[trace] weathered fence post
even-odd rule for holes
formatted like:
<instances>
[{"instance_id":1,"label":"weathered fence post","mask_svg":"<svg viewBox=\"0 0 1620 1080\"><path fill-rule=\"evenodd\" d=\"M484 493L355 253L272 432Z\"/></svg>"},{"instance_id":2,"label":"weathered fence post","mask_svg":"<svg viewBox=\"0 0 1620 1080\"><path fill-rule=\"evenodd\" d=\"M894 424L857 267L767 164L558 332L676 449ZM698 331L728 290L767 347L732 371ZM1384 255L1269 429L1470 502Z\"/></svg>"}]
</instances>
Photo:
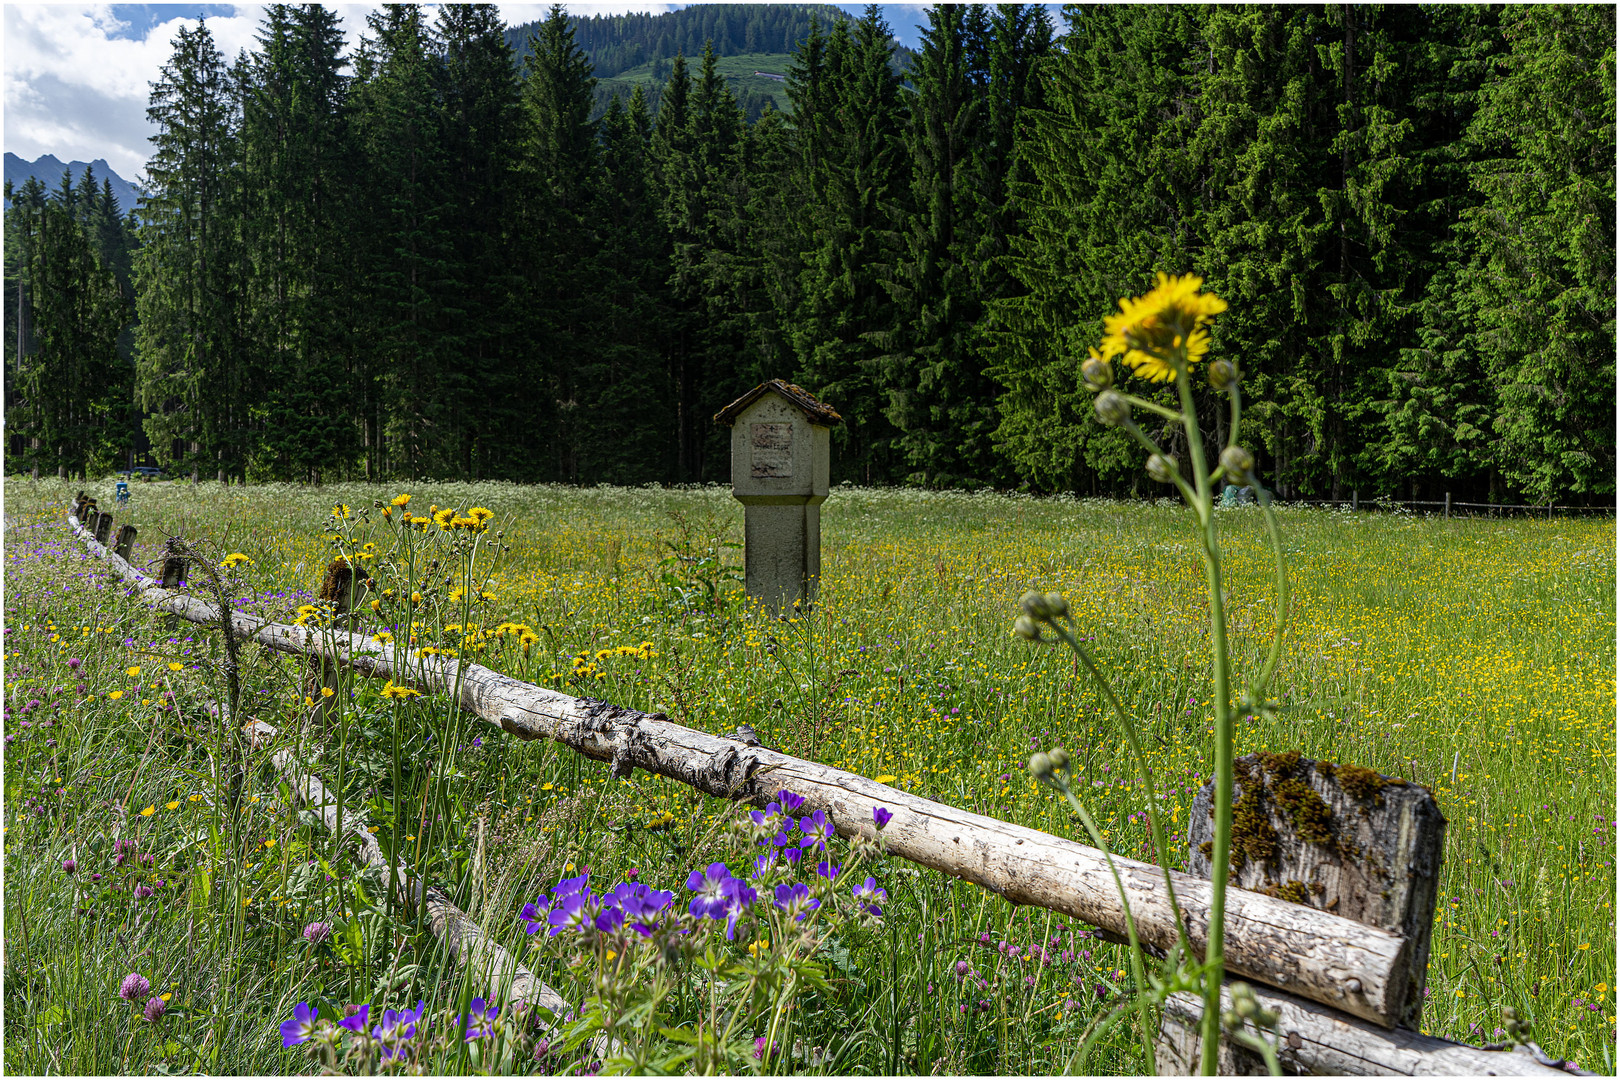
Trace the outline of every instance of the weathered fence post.
<instances>
[{"instance_id":1,"label":"weathered fence post","mask_svg":"<svg viewBox=\"0 0 1620 1080\"><path fill-rule=\"evenodd\" d=\"M1353 489L1352 494L1352 512L1358 510L1359 493L1358 489Z\"/></svg>"},{"instance_id":2,"label":"weathered fence post","mask_svg":"<svg viewBox=\"0 0 1620 1080\"><path fill-rule=\"evenodd\" d=\"M812 602L820 571L820 505L829 494L830 426L842 422L838 413L800 388L781 380L771 380L754 388L716 414L715 422L732 425L732 493L745 507L745 587L747 594L780 611L797 601Z\"/></svg>"},{"instance_id":3,"label":"weathered fence post","mask_svg":"<svg viewBox=\"0 0 1620 1080\"><path fill-rule=\"evenodd\" d=\"M1236 761L1231 885L1317 908L1408 938L1406 988L1399 1023L1416 1031L1421 1013L1446 822L1427 788L1358 766L1312 761L1293 751L1281 754L1251 754ZM1165 1011L1158 1048L1160 1074L1168 1075L1197 1070L1198 1032L1184 1018ZM1210 878L1213 823L1213 784L1196 795L1189 817L1189 874ZM1266 1073L1260 1056L1222 1041L1219 1071L1236 1076ZM1281 1030L1284 1064L1293 1041Z\"/></svg>"},{"instance_id":4,"label":"weathered fence post","mask_svg":"<svg viewBox=\"0 0 1620 1080\"><path fill-rule=\"evenodd\" d=\"M319 590L319 598L328 604L335 628L351 623L361 598L369 587L371 580L356 572L347 559L337 558L329 564ZM312 718L319 730L324 731L339 690L343 665L335 659L320 656L311 658L306 683L306 695L313 705Z\"/></svg>"},{"instance_id":5,"label":"weathered fence post","mask_svg":"<svg viewBox=\"0 0 1620 1080\"><path fill-rule=\"evenodd\" d=\"M100 512L94 529L94 536L96 541L105 547L111 534L113 519L112 513Z\"/></svg>"},{"instance_id":6,"label":"weathered fence post","mask_svg":"<svg viewBox=\"0 0 1620 1080\"><path fill-rule=\"evenodd\" d=\"M135 526L127 524L118 529L114 550L116 554L127 562L130 558L132 547L137 535L137 530Z\"/></svg>"},{"instance_id":7,"label":"weathered fence post","mask_svg":"<svg viewBox=\"0 0 1620 1080\"><path fill-rule=\"evenodd\" d=\"M1445 494L1445 503L1444 518L1449 521L1451 511L1452 494L1448 490Z\"/></svg>"},{"instance_id":8,"label":"weathered fence post","mask_svg":"<svg viewBox=\"0 0 1620 1080\"><path fill-rule=\"evenodd\" d=\"M161 585L167 589L179 589L185 586L189 569L187 561L182 552L178 538L170 538L165 545L165 553L161 573Z\"/></svg>"}]
</instances>

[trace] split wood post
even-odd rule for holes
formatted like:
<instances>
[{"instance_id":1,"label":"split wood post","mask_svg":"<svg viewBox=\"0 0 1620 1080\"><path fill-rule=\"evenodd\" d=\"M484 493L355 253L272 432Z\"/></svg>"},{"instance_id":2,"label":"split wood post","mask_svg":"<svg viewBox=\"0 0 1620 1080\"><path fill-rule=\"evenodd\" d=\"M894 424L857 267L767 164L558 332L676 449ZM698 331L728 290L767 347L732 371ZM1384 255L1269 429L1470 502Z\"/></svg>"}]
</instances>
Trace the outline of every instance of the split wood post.
<instances>
[{"instance_id":1,"label":"split wood post","mask_svg":"<svg viewBox=\"0 0 1620 1080\"><path fill-rule=\"evenodd\" d=\"M130 558L132 547L137 535L137 529L132 525L126 524L119 529L114 548L115 553L127 562Z\"/></svg>"},{"instance_id":2,"label":"split wood post","mask_svg":"<svg viewBox=\"0 0 1620 1080\"><path fill-rule=\"evenodd\" d=\"M1358 510L1359 493L1358 489L1353 489L1352 494L1352 512Z\"/></svg>"},{"instance_id":3,"label":"split wood post","mask_svg":"<svg viewBox=\"0 0 1620 1080\"><path fill-rule=\"evenodd\" d=\"M99 513L94 530L94 536L97 542L106 547L112 529L113 517L111 513Z\"/></svg>"},{"instance_id":4,"label":"split wood post","mask_svg":"<svg viewBox=\"0 0 1620 1080\"><path fill-rule=\"evenodd\" d=\"M1250 754L1236 761L1230 886L1329 911L1406 938L1404 992L1397 1016L1400 1025L1416 1032L1422 1007L1446 821L1427 788L1359 766L1312 761L1292 751L1280 754ZM1161 1075L1195 1071L1198 1063L1198 1018L1166 1009L1157 1050ZM1206 785L1195 798L1189 819L1189 875L1210 878L1213 831L1213 784ZM1218 1071L1232 1075L1261 1075L1267 1071L1260 1056L1222 1041ZM1284 1065L1303 1042L1300 1034L1280 1029ZM1353 994L1361 989L1354 976L1346 981Z\"/></svg>"},{"instance_id":5,"label":"split wood post","mask_svg":"<svg viewBox=\"0 0 1620 1080\"><path fill-rule=\"evenodd\" d=\"M165 543L165 556L162 564L161 577L161 586L166 589L180 589L186 585L189 564L181 552L181 545L176 538L172 538Z\"/></svg>"},{"instance_id":6,"label":"split wood post","mask_svg":"<svg viewBox=\"0 0 1620 1080\"><path fill-rule=\"evenodd\" d=\"M1451 492L1447 491L1445 494L1445 505L1444 516L1447 521L1450 518L1452 497Z\"/></svg>"}]
</instances>

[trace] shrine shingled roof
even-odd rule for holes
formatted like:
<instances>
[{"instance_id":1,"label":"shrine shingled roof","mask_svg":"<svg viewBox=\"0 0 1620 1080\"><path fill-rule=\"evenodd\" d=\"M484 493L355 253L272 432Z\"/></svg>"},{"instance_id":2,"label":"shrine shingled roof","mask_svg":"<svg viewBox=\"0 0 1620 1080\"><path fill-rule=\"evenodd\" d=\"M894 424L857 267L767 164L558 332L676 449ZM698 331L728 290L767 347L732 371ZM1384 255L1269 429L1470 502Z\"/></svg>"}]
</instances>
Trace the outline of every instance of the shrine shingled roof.
<instances>
[{"instance_id":1,"label":"shrine shingled roof","mask_svg":"<svg viewBox=\"0 0 1620 1080\"><path fill-rule=\"evenodd\" d=\"M800 387L779 379L773 379L755 387L716 413L714 419L716 423L729 424L747 408L766 393L773 391L804 412L811 423L826 427L842 423L842 418L831 406L818 400Z\"/></svg>"}]
</instances>

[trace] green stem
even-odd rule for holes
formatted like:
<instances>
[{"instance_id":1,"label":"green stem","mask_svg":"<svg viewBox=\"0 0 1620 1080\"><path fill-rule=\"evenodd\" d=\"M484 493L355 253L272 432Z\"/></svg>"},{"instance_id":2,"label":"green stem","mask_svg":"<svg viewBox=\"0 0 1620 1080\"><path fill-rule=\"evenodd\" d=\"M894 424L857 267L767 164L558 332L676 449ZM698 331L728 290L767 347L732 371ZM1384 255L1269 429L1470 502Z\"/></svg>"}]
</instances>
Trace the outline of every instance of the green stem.
<instances>
[{"instance_id":1,"label":"green stem","mask_svg":"<svg viewBox=\"0 0 1620 1080\"><path fill-rule=\"evenodd\" d=\"M1185 421L1184 415L1152 401L1129 394L1122 393L1121 396L1134 407L1141 408L1159 415L1172 421L1181 422Z\"/></svg>"},{"instance_id":2,"label":"green stem","mask_svg":"<svg viewBox=\"0 0 1620 1080\"><path fill-rule=\"evenodd\" d=\"M1211 873L1212 877L1204 994L1200 1071L1207 1076L1216 1073L1219 1037L1220 990L1224 972L1224 930L1225 896L1228 884L1233 810L1234 734L1229 695L1229 671L1220 556L1210 492L1209 468L1205 460L1186 364L1180 364L1176 379L1185 414L1190 418L1186 428L1199 501L1195 505L1200 517L1204 563L1210 602L1213 693L1215 712L1214 783L1215 814Z\"/></svg>"}]
</instances>

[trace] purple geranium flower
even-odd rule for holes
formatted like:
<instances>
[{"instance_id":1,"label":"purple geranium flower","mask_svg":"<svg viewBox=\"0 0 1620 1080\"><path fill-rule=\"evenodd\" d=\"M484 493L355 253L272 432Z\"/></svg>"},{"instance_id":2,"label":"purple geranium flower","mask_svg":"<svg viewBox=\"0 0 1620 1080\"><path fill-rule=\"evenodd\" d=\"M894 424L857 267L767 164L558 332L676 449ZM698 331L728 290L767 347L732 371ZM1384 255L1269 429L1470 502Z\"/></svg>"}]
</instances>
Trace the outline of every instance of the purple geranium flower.
<instances>
[{"instance_id":1,"label":"purple geranium flower","mask_svg":"<svg viewBox=\"0 0 1620 1080\"><path fill-rule=\"evenodd\" d=\"M751 811L750 817L756 826L765 827L774 827L775 821L782 813L782 806L776 802L770 802L763 811L757 810Z\"/></svg>"},{"instance_id":2,"label":"purple geranium flower","mask_svg":"<svg viewBox=\"0 0 1620 1080\"><path fill-rule=\"evenodd\" d=\"M404 1043L416 1035L417 1025L425 1013L425 1000L420 1000L415 1010L386 1010L380 1023L372 1029L372 1036L383 1044L383 1057L385 1061L401 1056L405 1053Z\"/></svg>"},{"instance_id":3,"label":"purple geranium flower","mask_svg":"<svg viewBox=\"0 0 1620 1080\"><path fill-rule=\"evenodd\" d=\"M712 917L716 918L725 917L727 921L727 940L735 940L735 927L739 919L757 899L757 891L741 879L730 878L722 886L723 910Z\"/></svg>"},{"instance_id":4,"label":"purple geranium flower","mask_svg":"<svg viewBox=\"0 0 1620 1080\"><path fill-rule=\"evenodd\" d=\"M882 916L882 910L877 901L881 900L886 901L886 890L876 885L875 878L868 876L862 884L853 887L852 892L855 899L865 913L877 916Z\"/></svg>"},{"instance_id":5,"label":"purple geranium flower","mask_svg":"<svg viewBox=\"0 0 1620 1080\"><path fill-rule=\"evenodd\" d=\"M881 830L887 826L892 819L893 815L886 807L874 807L873 812L874 821L877 829Z\"/></svg>"},{"instance_id":6,"label":"purple geranium flower","mask_svg":"<svg viewBox=\"0 0 1620 1080\"><path fill-rule=\"evenodd\" d=\"M293 1018L280 1024L284 1047L289 1047L308 1041L313 1035L317 1019L317 1011L307 1003L302 1002L295 1006Z\"/></svg>"},{"instance_id":7,"label":"purple geranium flower","mask_svg":"<svg viewBox=\"0 0 1620 1080\"><path fill-rule=\"evenodd\" d=\"M589 875L589 870L575 877L562 879L551 891L554 902L565 895L586 891Z\"/></svg>"},{"instance_id":8,"label":"purple geranium flower","mask_svg":"<svg viewBox=\"0 0 1620 1080\"><path fill-rule=\"evenodd\" d=\"M726 908L723 891L727 882L734 880L727 865L720 862L714 862L704 871L692 870L685 887L696 893L689 905L689 912L694 918L724 918Z\"/></svg>"},{"instance_id":9,"label":"purple geranium flower","mask_svg":"<svg viewBox=\"0 0 1620 1080\"><path fill-rule=\"evenodd\" d=\"M525 904L520 913L520 917L525 923L524 929L526 933L532 935L539 931L546 923L548 904L544 897L540 897L537 901Z\"/></svg>"},{"instance_id":10,"label":"purple geranium flower","mask_svg":"<svg viewBox=\"0 0 1620 1080\"><path fill-rule=\"evenodd\" d=\"M753 865L754 869L751 877L756 879L766 876L775 865L777 854L776 850L767 850L755 858Z\"/></svg>"},{"instance_id":11,"label":"purple geranium flower","mask_svg":"<svg viewBox=\"0 0 1620 1080\"><path fill-rule=\"evenodd\" d=\"M818 863L816 867L816 871L817 875L822 877L829 881L835 881L841 872L841 868L838 864L834 863L829 860L825 860Z\"/></svg>"},{"instance_id":12,"label":"purple geranium flower","mask_svg":"<svg viewBox=\"0 0 1620 1080\"><path fill-rule=\"evenodd\" d=\"M814 910L820 906L819 900L810 897L808 886L802 883L778 885L775 890L775 906L795 921L802 921Z\"/></svg>"},{"instance_id":13,"label":"purple geranium flower","mask_svg":"<svg viewBox=\"0 0 1620 1080\"><path fill-rule=\"evenodd\" d=\"M777 799L785 813L791 814L795 813L803 806L805 798L787 790L778 790Z\"/></svg>"},{"instance_id":14,"label":"purple geranium flower","mask_svg":"<svg viewBox=\"0 0 1620 1080\"><path fill-rule=\"evenodd\" d=\"M617 930L619 924L624 923L643 936L649 936L657 926L659 917L672 905L675 896L672 892L652 889L645 884L624 882L603 897L604 915L610 910L620 913L619 921L614 924L612 929ZM605 930L600 916L597 922L598 929Z\"/></svg>"},{"instance_id":15,"label":"purple geranium flower","mask_svg":"<svg viewBox=\"0 0 1620 1080\"><path fill-rule=\"evenodd\" d=\"M812 814L800 819L799 828L805 835L799 846L807 849L813 847L818 851L825 851L826 841L836 835L834 826L827 819L824 811L818 809Z\"/></svg>"},{"instance_id":16,"label":"purple geranium flower","mask_svg":"<svg viewBox=\"0 0 1620 1080\"><path fill-rule=\"evenodd\" d=\"M359 1035L366 1034L366 1027L369 1014L369 1003L358 1007L350 1006L350 1012L345 1018L339 1021L337 1025Z\"/></svg>"},{"instance_id":17,"label":"purple geranium flower","mask_svg":"<svg viewBox=\"0 0 1620 1080\"><path fill-rule=\"evenodd\" d=\"M462 1026L465 1041L469 1041L493 1034L493 1026L477 1026L480 1022L487 1021L492 1022L498 1017L500 1010L499 1006L492 1003L486 1003L482 997L475 997L470 1004L470 1012L462 1018Z\"/></svg>"},{"instance_id":18,"label":"purple geranium flower","mask_svg":"<svg viewBox=\"0 0 1620 1080\"><path fill-rule=\"evenodd\" d=\"M566 930L584 931L592 926L600 907L598 899L588 888L577 892L570 892L556 897L554 905L548 913L547 920L551 927L548 936L555 936Z\"/></svg>"}]
</instances>

